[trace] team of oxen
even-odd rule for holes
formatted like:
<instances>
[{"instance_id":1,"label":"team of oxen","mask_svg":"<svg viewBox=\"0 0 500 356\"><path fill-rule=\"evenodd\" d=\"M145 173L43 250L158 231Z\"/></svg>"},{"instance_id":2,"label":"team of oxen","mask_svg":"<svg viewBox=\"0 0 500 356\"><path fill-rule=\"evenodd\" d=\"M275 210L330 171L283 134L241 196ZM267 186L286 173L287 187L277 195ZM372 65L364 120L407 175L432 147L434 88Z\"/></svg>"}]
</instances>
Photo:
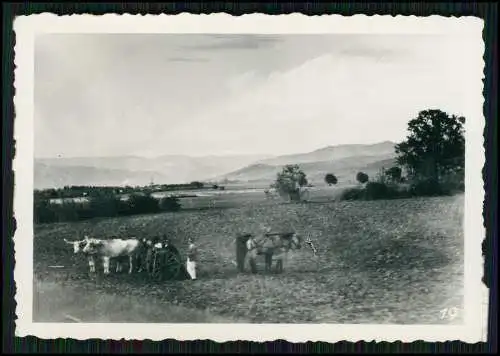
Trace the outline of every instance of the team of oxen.
<instances>
[{"instance_id":1,"label":"team of oxen","mask_svg":"<svg viewBox=\"0 0 500 356\"><path fill-rule=\"evenodd\" d=\"M121 238L99 239L86 236L81 240L73 241L63 240L68 244L72 245L74 254L79 255L83 255L87 258L90 271L92 273L96 272L96 263L102 260L103 274L110 274L110 262L113 260L116 264L116 272L122 272L125 259L129 266L128 273L139 272L145 271L151 274L155 269L155 263L160 251L163 252L161 256L167 256L164 260L162 267L166 268L170 267L171 271L177 272L174 277L179 277L179 275L192 279L196 279L196 265L197 253L196 248L192 240L189 241L188 253L185 268L178 250L167 237L148 239L131 238L125 239Z\"/></svg>"},{"instance_id":2,"label":"team of oxen","mask_svg":"<svg viewBox=\"0 0 500 356\"><path fill-rule=\"evenodd\" d=\"M135 271L140 272L144 271L151 274L155 269L158 252L163 250L169 257L168 262L163 264L162 268L169 268L175 272L172 278L182 276L186 279L196 279L196 272L198 260L198 250L194 243L193 239L189 239L186 260L182 259L178 250L167 237L148 239L131 238L125 239L119 238L101 239L85 237L81 240L73 241L63 240L68 244L72 245L74 254L84 255L87 259L91 274L96 272L96 262L102 261L104 275L110 273L110 261L115 260L117 273L123 271L123 263L127 260L129 275ZM240 271L244 271L247 261L253 273L257 273L256 260L258 256L264 256L266 271L271 271L273 263L275 263L275 271L279 273L283 271L283 260L286 259L289 251L301 249L303 241L301 236L297 233L271 233L268 228L260 237L252 234L245 234L237 237L236 263ZM305 241L316 254L315 248L309 238Z\"/></svg>"}]
</instances>

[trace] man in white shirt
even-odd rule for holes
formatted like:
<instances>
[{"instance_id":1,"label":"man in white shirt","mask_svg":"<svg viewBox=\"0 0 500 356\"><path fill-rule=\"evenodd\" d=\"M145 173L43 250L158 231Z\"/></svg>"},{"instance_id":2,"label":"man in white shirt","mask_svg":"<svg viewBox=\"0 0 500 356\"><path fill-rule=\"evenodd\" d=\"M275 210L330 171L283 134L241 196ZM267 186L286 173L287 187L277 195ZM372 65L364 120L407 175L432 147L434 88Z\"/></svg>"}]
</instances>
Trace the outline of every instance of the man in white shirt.
<instances>
[{"instance_id":1,"label":"man in white shirt","mask_svg":"<svg viewBox=\"0 0 500 356\"><path fill-rule=\"evenodd\" d=\"M189 246L188 247L187 258L186 267L187 271L191 277L191 279L195 280L196 278L196 265L198 258L198 254L197 247L195 246L193 238L189 238L188 241Z\"/></svg>"}]
</instances>

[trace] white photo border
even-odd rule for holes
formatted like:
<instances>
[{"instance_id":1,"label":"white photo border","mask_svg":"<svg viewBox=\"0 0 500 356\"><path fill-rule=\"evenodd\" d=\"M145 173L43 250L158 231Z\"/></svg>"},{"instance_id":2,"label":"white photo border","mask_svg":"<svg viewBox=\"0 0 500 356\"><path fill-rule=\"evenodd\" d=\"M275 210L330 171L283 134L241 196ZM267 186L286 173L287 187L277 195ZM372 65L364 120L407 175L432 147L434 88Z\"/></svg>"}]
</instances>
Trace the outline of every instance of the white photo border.
<instances>
[{"instance_id":1,"label":"white photo border","mask_svg":"<svg viewBox=\"0 0 500 356\"><path fill-rule=\"evenodd\" d=\"M484 21L476 17L447 17L434 15L429 17L378 15L373 16L361 15L348 16L336 15L306 16L301 14L275 15L254 14L235 16L224 13L197 15L186 13L175 15L138 15L122 14L92 15L88 14L60 16L48 13L20 16L14 20L15 44L15 104L14 137L16 144L16 155L13 162L14 180L14 216L17 222L14 238L15 264L14 275L17 291L15 296L17 317L15 335L20 337L33 336L44 339L67 338L80 339L116 339L155 340L175 339L180 341L209 339L218 342L244 340L261 342L281 339L292 342L322 341L327 342L350 341L395 341L410 342L421 340L430 342L456 340L471 343L486 341L485 322L482 312L484 286L481 281L483 273L482 240L486 237L482 213L485 195L482 171L485 161L484 138L485 119L483 113L484 44L482 36ZM41 33L174 33L303 34L350 33L439 34L443 33L477 37L477 62L469 64L478 68L477 80L470 84L476 88L477 96L476 116L467 118L465 125L466 146L465 199L465 252L464 325L398 325L326 324L207 324L63 323L34 323L32 319L33 291L33 212L34 128L33 90L34 82L34 38Z\"/></svg>"}]
</instances>

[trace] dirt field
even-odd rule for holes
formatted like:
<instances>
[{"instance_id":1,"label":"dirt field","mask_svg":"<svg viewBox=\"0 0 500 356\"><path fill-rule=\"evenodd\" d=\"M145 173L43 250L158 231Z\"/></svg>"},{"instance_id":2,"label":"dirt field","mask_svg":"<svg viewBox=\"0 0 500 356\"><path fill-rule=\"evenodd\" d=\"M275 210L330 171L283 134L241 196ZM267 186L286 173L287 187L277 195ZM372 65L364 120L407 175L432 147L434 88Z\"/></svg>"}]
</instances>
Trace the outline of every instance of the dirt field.
<instances>
[{"instance_id":1,"label":"dirt field","mask_svg":"<svg viewBox=\"0 0 500 356\"><path fill-rule=\"evenodd\" d=\"M82 320L90 322L122 321L151 322L222 322L289 323L392 323L413 324L460 323L462 319L460 312L454 320L440 318L440 309L454 307L462 309L463 277L463 196L367 202L335 202L304 204L246 204L240 207L96 220L83 222L40 225L35 227L34 254L35 278L35 304L34 313L36 321L61 321L46 310L59 310L61 304ZM117 274L102 277L102 267L96 277L89 277L86 261L73 255L70 247L62 240L81 238L83 232L101 238L112 235L145 237L164 233L170 236L184 256L188 237L195 237L200 250L199 280L194 281L154 283L139 275ZM297 231L312 240L318 250L316 258L307 247L291 255L282 275L240 273L236 272L234 237L240 233L257 231L261 223L267 224L277 231ZM57 295L67 290L65 300L58 301L46 295ZM70 295L78 295L82 301L77 303ZM156 307L147 309L141 308L145 303Z\"/></svg>"}]
</instances>

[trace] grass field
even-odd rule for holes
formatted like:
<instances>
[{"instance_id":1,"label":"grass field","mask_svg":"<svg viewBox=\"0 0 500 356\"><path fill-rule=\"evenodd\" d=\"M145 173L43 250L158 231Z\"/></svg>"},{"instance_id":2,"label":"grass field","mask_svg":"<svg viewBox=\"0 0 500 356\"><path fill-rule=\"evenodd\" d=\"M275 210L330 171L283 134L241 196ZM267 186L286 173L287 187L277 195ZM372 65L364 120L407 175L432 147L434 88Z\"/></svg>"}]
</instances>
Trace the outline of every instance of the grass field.
<instances>
[{"instance_id":1,"label":"grass field","mask_svg":"<svg viewBox=\"0 0 500 356\"><path fill-rule=\"evenodd\" d=\"M464 262L463 257L463 196L376 201L342 202L325 202L310 204L283 204L249 199L245 193L246 203L224 209L189 210L175 213L93 220L75 223L61 223L35 226L34 248L35 298L34 321L47 321L47 309L64 305L84 321L195 322L312 323L373 323L430 324L463 322L460 314L453 320L440 318L440 309L453 307L462 308ZM142 275L114 274L102 277L102 267L96 277L89 277L86 261L74 256L63 240L80 238L83 233L101 237L116 235L145 237L164 233L170 236L184 256L188 237L195 237L200 250L199 279L194 281L152 283ZM296 231L311 238L318 250L317 257L306 247L290 256L283 275L238 273L234 264L235 256L234 237L240 233L257 231L262 222L279 231ZM56 291L67 291L66 299L59 302L46 295L61 295ZM73 295L79 295L78 303L74 303ZM51 269L52 264L65 267ZM231 196L232 203L238 199Z\"/></svg>"},{"instance_id":2,"label":"grass field","mask_svg":"<svg viewBox=\"0 0 500 356\"><path fill-rule=\"evenodd\" d=\"M182 209L189 210L195 210L211 208L216 208L221 209L248 206L252 207L256 205L265 206L272 206L281 204L285 204L276 194L270 199L265 198L264 189L257 189L243 193L235 189L233 191L230 186L226 192L210 195L184 198L180 198ZM332 187L324 186L311 188L307 188L307 192L303 198L311 203L322 203L335 201L340 199L341 193L346 189L357 185L352 185L344 184L344 185Z\"/></svg>"}]
</instances>

